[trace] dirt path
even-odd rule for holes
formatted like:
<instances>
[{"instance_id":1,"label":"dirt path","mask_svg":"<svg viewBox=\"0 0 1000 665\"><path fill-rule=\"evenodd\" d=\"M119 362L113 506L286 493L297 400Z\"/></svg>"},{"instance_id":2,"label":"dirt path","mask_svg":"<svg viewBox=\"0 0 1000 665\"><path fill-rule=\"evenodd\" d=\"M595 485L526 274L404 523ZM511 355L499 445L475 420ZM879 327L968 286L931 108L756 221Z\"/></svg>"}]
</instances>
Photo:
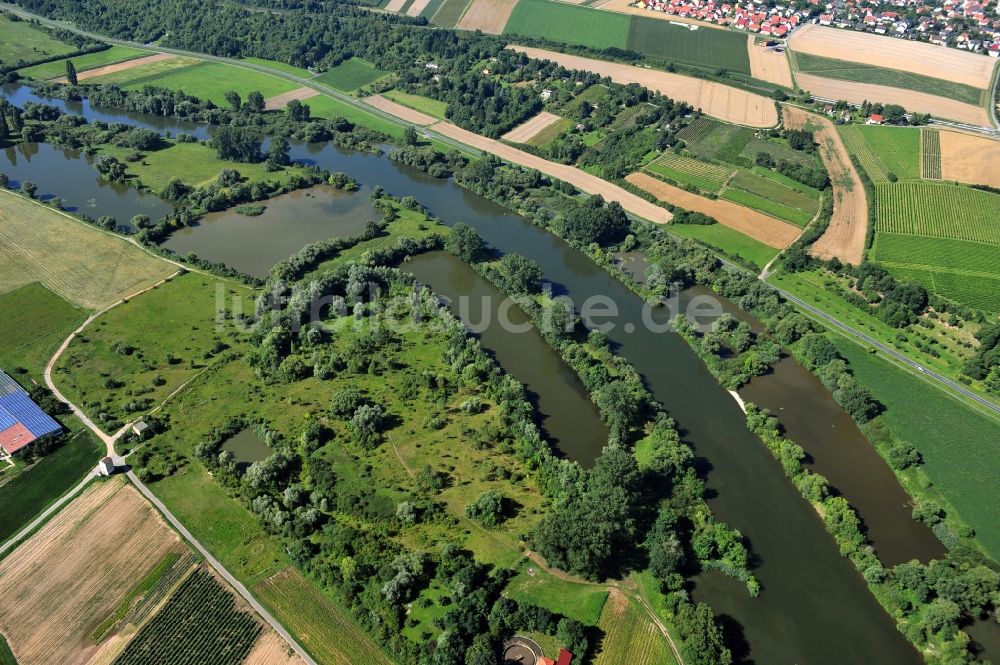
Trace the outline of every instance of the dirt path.
<instances>
[{"instance_id":1,"label":"dirt path","mask_svg":"<svg viewBox=\"0 0 1000 665\"><path fill-rule=\"evenodd\" d=\"M97 68L84 71L78 72L77 77L78 82L104 75L126 70L153 63L178 57L175 55L164 53L158 53L152 55L116 63ZM54 80L57 83L67 83L66 77L61 77Z\"/></svg>"},{"instance_id":2,"label":"dirt path","mask_svg":"<svg viewBox=\"0 0 1000 665\"><path fill-rule=\"evenodd\" d=\"M754 35L748 35L747 47L751 70L751 75L755 78L790 88L794 86L791 69L787 54L783 52L776 52L762 45L757 45Z\"/></svg>"},{"instance_id":3,"label":"dirt path","mask_svg":"<svg viewBox=\"0 0 1000 665\"><path fill-rule=\"evenodd\" d=\"M276 96L269 98L265 100L265 110L278 110L284 108L292 99L303 101L319 95L319 91L313 88L304 86Z\"/></svg>"},{"instance_id":4,"label":"dirt path","mask_svg":"<svg viewBox=\"0 0 1000 665\"><path fill-rule=\"evenodd\" d=\"M810 254L822 259L838 258L843 262L857 265L863 260L868 221L868 204L864 187L845 146L833 123L825 117L810 113L796 107L786 106L784 110L786 125L790 128L802 128L808 125L815 133L821 158L828 171L833 188L834 206L831 221L826 231L810 248Z\"/></svg>"},{"instance_id":5,"label":"dirt path","mask_svg":"<svg viewBox=\"0 0 1000 665\"><path fill-rule=\"evenodd\" d=\"M989 113L986 108L935 95L887 86L832 79L799 72L794 76L798 86L814 95L825 99L844 100L854 104L860 104L867 100L875 100L884 104L897 104L909 111L929 113L935 117L983 127L991 127Z\"/></svg>"},{"instance_id":6,"label":"dirt path","mask_svg":"<svg viewBox=\"0 0 1000 665\"><path fill-rule=\"evenodd\" d=\"M997 59L963 50L914 41L809 24L794 30L788 42L789 46L793 51L846 61L879 66L964 84L984 90L989 88Z\"/></svg>"},{"instance_id":7,"label":"dirt path","mask_svg":"<svg viewBox=\"0 0 1000 665\"><path fill-rule=\"evenodd\" d=\"M772 127L778 124L778 116L774 101L766 97L741 90L719 83L651 69L561 53L554 51L516 45L507 47L524 53L533 58L553 61L569 69L593 72L622 84L636 83L674 99L684 101L707 114L727 122L755 127Z\"/></svg>"},{"instance_id":8,"label":"dirt path","mask_svg":"<svg viewBox=\"0 0 1000 665\"><path fill-rule=\"evenodd\" d=\"M487 138L461 128L451 123L441 121L429 127L433 131L460 142L493 154L503 159L525 167L535 169L547 175L565 181L590 194L599 194L607 201L617 201L626 210L640 217L658 223L666 223L673 217L667 210L648 201L633 193L573 166L558 164L507 145L496 140Z\"/></svg>"},{"instance_id":9,"label":"dirt path","mask_svg":"<svg viewBox=\"0 0 1000 665\"><path fill-rule=\"evenodd\" d=\"M462 30L480 30L485 33L494 34L502 33L516 5L518 0L474 0L455 27Z\"/></svg>"},{"instance_id":10,"label":"dirt path","mask_svg":"<svg viewBox=\"0 0 1000 665\"><path fill-rule=\"evenodd\" d=\"M626 180L655 196L659 199L692 211L702 212L715 218L719 223L773 248L782 249L792 243L801 233L802 229L789 223L723 199L709 199L668 184L645 173L637 172L628 175Z\"/></svg>"},{"instance_id":11,"label":"dirt path","mask_svg":"<svg viewBox=\"0 0 1000 665\"><path fill-rule=\"evenodd\" d=\"M540 113L504 134L501 138L505 140L517 143L526 143L529 141L549 126L561 120L560 116L544 111L540 112Z\"/></svg>"},{"instance_id":12,"label":"dirt path","mask_svg":"<svg viewBox=\"0 0 1000 665\"><path fill-rule=\"evenodd\" d=\"M396 117L416 125L425 126L438 122L438 119L431 116L415 110L391 100L381 95L372 95L364 98L364 102L375 108L390 114Z\"/></svg>"}]
</instances>

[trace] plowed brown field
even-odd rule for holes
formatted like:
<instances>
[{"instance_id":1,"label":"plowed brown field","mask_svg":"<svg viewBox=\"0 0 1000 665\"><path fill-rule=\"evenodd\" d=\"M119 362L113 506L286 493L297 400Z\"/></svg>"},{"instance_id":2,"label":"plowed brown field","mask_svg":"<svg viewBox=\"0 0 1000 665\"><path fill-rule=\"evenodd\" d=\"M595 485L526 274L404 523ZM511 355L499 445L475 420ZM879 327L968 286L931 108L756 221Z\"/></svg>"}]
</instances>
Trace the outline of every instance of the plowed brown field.
<instances>
[{"instance_id":1,"label":"plowed brown field","mask_svg":"<svg viewBox=\"0 0 1000 665\"><path fill-rule=\"evenodd\" d=\"M291 100L295 99L301 101L307 100L320 94L319 91L307 86L303 86L282 94L269 98L265 100L265 110L278 110L284 108Z\"/></svg>"},{"instance_id":2,"label":"plowed brown field","mask_svg":"<svg viewBox=\"0 0 1000 665\"><path fill-rule=\"evenodd\" d=\"M702 212L713 217L720 223L771 247L782 249L792 243L801 234L801 229L795 226L764 214L722 199L709 199L668 184L642 172L635 172L626 177L627 181L654 195L659 199L692 211Z\"/></svg>"},{"instance_id":3,"label":"plowed brown field","mask_svg":"<svg viewBox=\"0 0 1000 665\"><path fill-rule=\"evenodd\" d=\"M809 124L819 145L820 156L828 171L833 190L834 206L831 221L826 231L810 248L810 254L822 259L838 258L844 263L859 264L863 258L868 224L868 204L863 185L839 134L831 121L825 117L810 113L796 107L784 106L785 124L790 128L802 128Z\"/></svg>"},{"instance_id":4,"label":"plowed brown field","mask_svg":"<svg viewBox=\"0 0 1000 665\"><path fill-rule=\"evenodd\" d=\"M517 3L517 0L473 0L472 4L459 21L455 28L463 30L480 30L485 33L494 34L500 34L504 29Z\"/></svg>"},{"instance_id":5,"label":"plowed brown field","mask_svg":"<svg viewBox=\"0 0 1000 665\"><path fill-rule=\"evenodd\" d=\"M97 654L99 648L87 639L92 630L114 610L136 584L170 551L183 551L185 547L176 534L166 526L157 512L123 477L94 483L62 510L37 533L0 561L0 629L21 664L48 663L66 665L86 663Z\"/></svg>"},{"instance_id":6,"label":"plowed brown field","mask_svg":"<svg viewBox=\"0 0 1000 665\"><path fill-rule=\"evenodd\" d=\"M593 72L622 84L636 83L674 99L682 100L709 115L731 123L757 127L771 127L777 125L778 117L774 101L763 96L751 93L718 83L652 69L565 54L548 50L516 45L508 46L533 58L553 61L569 69Z\"/></svg>"}]
</instances>

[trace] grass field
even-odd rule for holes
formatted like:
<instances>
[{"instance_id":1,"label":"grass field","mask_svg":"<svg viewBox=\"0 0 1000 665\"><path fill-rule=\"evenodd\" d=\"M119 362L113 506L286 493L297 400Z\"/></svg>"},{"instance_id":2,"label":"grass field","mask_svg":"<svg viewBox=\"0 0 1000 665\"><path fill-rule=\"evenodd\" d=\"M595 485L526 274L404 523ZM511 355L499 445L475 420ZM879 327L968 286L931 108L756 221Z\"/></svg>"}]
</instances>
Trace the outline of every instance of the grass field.
<instances>
[{"instance_id":1,"label":"grass field","mask_svg":"<svg viewBox=\"0 0 1000 665\"><path fill-rule=\"evenodd\" d=\"M590 8L545 0L520 0L512 13L503 34L513 34L587 46L599 49L614 47L627 48L632 17Z\"/></svg>"},{"instance_id":2,"label":"grass field","mask_svg":"<svg viewBox=\"0 0 1000 665\"><path fill-rule=\"evenodd\" d=\"M113 663L119 665L197 662L209 654L213 655L211 662L221 665L239 665L249 653L262 629L256 615L237 606L233 594L219 583L211 573L200 569L187 578L155 616L140 630Z\"/></svg>"},{"instance_id":3,"label":"grass field","mask_svg":"<svg viewBox=\"0 0 1000 665\"><path fill-rule=\"evenodd\" d=\"M271 610L277 619L299 638L305 649L320 662L338 665L351 665L355 663L363 663L375 665L388 665L392 662L360 627L354 621L349 614L293 569L288 569L255 586L254 592Z\"/></svg>"},{"instance_id":4,"label":"grass field","mask_svg":"<svg viewBox=\"0 0 1000 665\"><path fill-rule=\"evenodd\" d=\"M360 108L325 95L310 98L304 103L310 107L312 116L329 119L337 117L342 117L353 123L381 131L391 136L398 138L402 137L404 129L402 125L373 114Z\"/></svg>"},{"instance_id":5,"label":"grass field","mask_svg":"<svg viewBox=\"0 0 1000 665\"><path fill-rule=\"evenodd\" d=\"M675 665L677 662L666 640L639 605L619 591L613 589L604 607L598 626L605 633L596 656L593 661L594 665L617 665L627 663L634 665Z\"/></svg>"},{"instance_id":6,"label":"grass field","mask_svg":"<svg viewBox=\"0 0 1000 665\"><path fill-rule=\"evenodd\" d=\"M548 145L562 134L572 128L574 124L573 120L568 118L562 118L546 127L527 142L530 146L543 147Z\"/></svg>"},{"instance_id":7,"label":"grass field","mask_svg":"<svg viewBox=\"0 0 1000 665\"><path fill-rule=\"evenodd\" d=\"M608 589L603 586L587 583L579 583L562 580L551 575L529 562L509 583L504 594L517 601L532 603L573 618L586 625L592 626L597 625L608 596ZM534 574L528 574L528 567L532 567Z\"/></svg>"},{"instance_id":8,"label":"grass field","mask_svg":"<svg viewBox=\"0 0 1000 665\"><path fill-rule=\"evenodd\" d=\"M1000 216L1000 195L967 187L941 183L896 183L876 185L876 232L903 233L1000 245L1000 225L996 224ZM965 266L971 269L976 266Z\"/></svg>"},{"instance_id":9,"label":"grass field","mask_svg":"<svg viewBox=\"0 0 1000 665\"><path fill-rule=\"evenodd\" d=\"M670 232L680 236L692 238L761 269L777 254L778 250L763 244L733 229L720 224L706 225L696 225L674 224L669 227Z\"/></svg>"},{"instance_id":10,"label":"grass field","mask_svg":"<svg viewBox=\"0 0 1000 665\"><path fill-rule=\"evenodd\" d=\"M844 61L810 54L790 52L793 70L834 79L882 85L936 95L978 106L983 103L984 91L968 85L908 72L871 65Z\"/></svg>"},{"instance_id":11,"label":"grass field","mask_svg":"<svg viewBox=\"0 0 1000 665\"><path fill-rule=\"evenodd\" d=\"M821 192L813 187L806 185L784 175L770 169L759 166L755 166L750 170L755 174L770 179L796 191L807 195L813 198L818 198Z\"/></svg>"},{"instance_id":12,"label":"grass field","mask_svg":"<svg viewBox=\"0 0 1000 665\"><path fill-rule=\"evenodd\" d=\"M112 46L111 48L101 51L70 58L78 73L110 64L130 60L148 55L150 52L123 46ZM19 73L23 76L39 79L47 79L65 76L66 72L66 60L59 60L45 63L19 70Z\"/></svg>"},{"instance_id":13,"label":"grass field","mask_svg":"<svg viewBox=\"0 0 1000 665\"><path fill-rule=\"evenodd\" d=\"M384 96L403 105L431 116L440 119L445 119L445 111L447 107L447 103L418 95L408 93L404 91L394 89L382 94Z\"/></svg>"},{"instance_id":14,"label":"grass field","mask_svg":"<svg viewBox=\"0 0 1000 665\"><path fill-rule=\"evenodd\" d=\"M0 67L13 68L21 65L33 63L53 56L66 54L76 51L75 46L54 39L46 32L23 20L11 20L10 15L3 13L0 17L0 34L4 35L0 43Z\"/></svg>"},{"instance_id":15,"label":"grass field","mask_svg":"<svg viewBox=\"0 0 1000 665\"><path fill-rule=\"evenodd\" d=\"M302 68L282 62L253 57L246 57L241 59L245 62L259 65L294 75L303 78L312 78L315 74L307 69Z\"/></svg>"},{"instance_id":16,"label":"grass field","mask_svg":"<svg viewBox=\"0 0 1000 665\"><path fill-rule=\"evenodd\" d=\"M80 427L71 432L65 445L57 449L0 486L0 503L3 507L4 518L0 522L0 541L4 540L25 526L49 505L82 480L84 476L92 470L104 447L89 431Z\"/></svg>"},{"instance_id":17,"label":"grass field","mask_svg":"<svg viewBox=\"0 0 1000 665\"><path fill-rule=\"evenodd\" d=\"M815 214L788 206L757 194L733 187L727 187L720 197L733 202L765 213L777 218L788 221L801 227L806 225Z\"/></svg>"},{"instance_id":18,"label":"grass field","mask_svg":"<svg viewBox=\"0 0 1000 665\"><path fill-rule=\"evenodd\" d=\"M29 283L39 282L74 305L93 310L98 310L173 273L176 269L173 265L154 257L123 239L97 230L43 205L7 191L0 192L0 292L10 291Z\"/></svg>"},{"instance_id":19,"label":"grass field","mask_svg":"<svg viewBox=\"0 0 1000 665\"><path fill-rule=\"evenodd\" d=\"M892 175L902 180L921 179L921 130L917 128L874 126L845 125L840 128L841 135L849 151L856 156L864 169L874 183L889 183Z\"/></svg>"},{"instance_id":20,"label":"grass field","mask_svg":"<svg viewBox=\"0 0 1000 665\"><path fill-rule=\"evenodd\" d=\"M0 634L0 665L18 665L18 664L5 639Z\"/></svg>"},{"instance_id":21,"label":"grass field","mask_svg":"<svg viewBox=\"0 0 1000 665\"><path fill-rule=\"evenodd\" d=\"M241 343L241 338L232 327L219 331L215 330L217 287L223 295L234 293L247 296L247 288L196 273L189 273L178 277L104 314L70 344L54 370L53 379L70 400L88 410L103 414L106 422L123 421L142 404L157 405L169 394L211 362L213 347L221 349Z\"/></svg>"},{"instance_id":22,"label":"grass field","mask_svg":"<svg viewBox=\"0 0 1000 665\"><path fill-rule=\"evenodd\" d=\"M834 335L834 341L841 353L849 360L851 369L861 384L870 388L887 407L886 417L897 435L916 446L923 456L925 471L938 490L957 508L963 519L975 529L977 539L994 559L1000 558L1000 522L995 519L995 489L1000 483L1000 456L995 454L996 435L1000 423L951 398L918 376L908 373L873 355L846 338Z\"/></svg>"},{"instance_id":23,"label":"grass field","mask_svg":"<svg viewBox=\"0 0 1000 665\"><path fill-rule=\"evenodd\" d=\"M86 319L87 314L85 310L75 307L39 283L31 283L9 292L0 294L0 311L5 313L5 330L0 340L0 367L10 373L19 368L26 369L34 380L41 382L43 378L42 373L45 365L65 338L81 323Z\"/></svg>"},{"instance_id":24,"label":"grass field","mask_svg":"<svg viewBox=\"0 0 1000 665\"><path fill-rule=\"evenodd\" d=\"M938 180L942 179L942 161L940 133L937 129L921 129L921 145L920 149L921 163L920 174L922 178Z\"/></svg>"},{"instance_id":25,"label":"grass field","mask_svg":"<svg viewBox=\"0 0 1000 665\"><path fill-rule=\"evenodd\" d=\"M181 91L193 96L210 101L220 106L227 106L225 95L227 91L236 91L244 100L251 91L260 91L266 99L287 92L299 86L294 83L268 74L217 62L201 61L189 58L173 58L89 79L87 83L100 83L115 82L127 89L139 89L146 85L151 85Z\"/></svg>"},{"instance_id":26,"label":"grass field","mask_svg":"<svg viewBox=\"0 0 1000 665\"><path fill-rule=\"evenodd\" d=\"M717 193L733 173L733 168L707 163L670 152L665 152L662 156L646 166L647 170L670 178L684 184L691 184L706 192Z\"/></svg>"},{"instance_id":27,"label":"grass field","mask_svg":"<svg viewBox=\"0 0 1000 665\"><path fill-rule=\"evenodd\" d=\"M345 61L340 64L317 76L316 80L344 92L352 92L389 74L378 69L373 64L356 57Z\"/></svg>"},{"instance_id":28,"label":"grass field","mask_svg":"<svg viewBox=\"0 0 1000 665\"><path fill-rule=\"evenodd\" d=\"M677 135L686 142L687 149L698 158L723 161L739 166L751 166L752 162L741 155L754 133L748 128L724 123L702 116L697 119Z\"/></svg>"},{"instance_id":29,"label":"grass field","mask_svg":"<svg viewBox=\"0 0 1000 665\"><path fill-rule=\"evenodd\" d=\"M805 193L784 183L784 182L769 176L778 174L766 169L761 169L762 173L739 170L731 182L731 186L769 199L785 206L798 209L813 215L818 210L818 196Z\"/></svg>"}]
</instances>

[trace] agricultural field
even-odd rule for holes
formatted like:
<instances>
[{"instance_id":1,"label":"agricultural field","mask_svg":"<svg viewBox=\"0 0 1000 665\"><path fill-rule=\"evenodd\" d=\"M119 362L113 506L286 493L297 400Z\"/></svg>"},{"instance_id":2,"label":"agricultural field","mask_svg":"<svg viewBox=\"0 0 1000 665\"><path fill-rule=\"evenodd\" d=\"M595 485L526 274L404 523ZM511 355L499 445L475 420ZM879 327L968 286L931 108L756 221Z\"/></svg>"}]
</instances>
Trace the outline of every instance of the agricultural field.
<instances>
[{"instance_id":1,"label":"agricultural field","mask_svg":"<svg viewBox=\"0 0 1000 665\"><path fill-rule=\"evenodd\" d=\"M212 655L211 662L223 665L239 665L250 652L263 627L249 608L245 609L236 604L234 595L219 583L212 574L204 570L198 570L187 578L159 612L143 627L114 661L114 665L146 665L202 662L208 653Z\"/></svg>"},{"instance_id":2,"label":"agricultural field","mask_svg":"<svg viewBox=\"0 0 1000 665\"><path fill-rule=\"evenodd\" d=\"M744 263L762 270L777 254L778 250L751 238L742 233L722 224L704 225L686 225L678 224L670 227L670 233L680 236L694 239Z\"/></svg>"},{"instance_id":3,"label":"agricultural field","mask_svg":"<svg viewBox=\"0 0 1000 665\"><path fill-rule=\"evenodd\" d=\"M1000 422L956 400L919 376L899 368L844 337L836 335L832 338L841 354L849 360L851 370L860 384L870 388L887 407L885 417L898 437L916 446L923 456L923 470L931 482L955 507L965 521L975 529L976 538L993 559L1000 557L1000 523L996 519L995 489L1000 483L1000 457L995 454L996 433Z\"/></svg>"},{"instance_id":4,"label":"agricultural field","mask_svg":"<svg viewBox=\"0 0 1000 665\"><path fill-rule=\"evenodd\" d=\"M920 158L921 159L920 172L920 177L927 179L938 180L942 179L942 161L940 132L935 129L921 129L921 135Z\"/></svg>"},{"instance_id":5,"label":"agricultural field","mask_svg":"<svg viewBox=\"0 0 1000 665\"><path fill-rule=\"evenodd\" d=\"M577 582L565 580L556 577L528 561L506 587L505 595L517 601L530 603L545 607L554 612L571 617L588 626L597 625L608 597L608 587L583 581Z\"/></svg>"},{"instance_id":6,"label":"agricultural field","mask_svg":"<svg viewBox=\"0 0 1000 665\"><path fill-rule=\"evenodd\" d=\"M1000 140L993 139L978 135L955 131L938 131L941 151L941 178L945 180L984 185L1000 188Z\"/></svg>"},{"instance_id":7,"label":"agricultural field","mask_svg":"<svg viewBox=\"0 0 1000 665\"><path fill-rule=\"evenodd\" d=\"M934 78L917 73L885 68L875 65L858 63L802 53L790 52L794 70L827 78L881 85L941 96L977 106L983 104L986 94L984 90L960 83Z\"/></svg>"},{"instance_id":8,"label":"agricultural field","mask_svg":"<svg viewBox=\"0 0 1000 665\"><path fill-rule=\"evenodd\" d=\"M301 643L319 662L337 665L352 665L357 662L373 665L388 665L392 662L372 640L354 621L348 612L322 593L314 584L290 567L254 587L254 595L265 603L278 620L300 639Z\"/></svg>"},{"instance_id":9,"label":"agricultural field","mask_svg":"<svg viewBox=\"0 0 1000 665\"><path fill-rule=\"evenodd\" d=\"M76 71L80 73L115 63L123 62L149 55L150 52L123 46L113 46L108 49L71 58ZM22 76L40 79L50 79L66 76L66 60L57 60L18 70Z\"/></svg>"},{"instance_id":10,"label":"agricultural field","mask_svg":"<svg viewBox=\"0 0 1000 665\"><path fill-rule=\"evenodd\" d=\"M517 35L586 46L597 49L615 48L632 50L657 59L708 69L724 68L733 72L750 75L750 65L745 35L723 30L692 30L652 18L599 10L589 7L545 0L520 0L505 27L504 34Z\"/></svg>"},{"instance_id":11,"label":"agricultural field","mask_svg":"<svg viewBox=\"0 0 1000 665\"><path fill-rule=\"evenodd\" d=\"M91 310L99 310L116 302L123 297L156 283L176 271L176 267L149 254L122 238L105 233L34 201L5 190L0 192L0 291L10 291L29 283L38 282L74 305Z\"/></svg>"},{"instance_id":12,"label":"agricultural field","mask_svg":"<svg viewBox=\"0 0 1000 665\"><path fill-rule=\"evenodd\" d=\"M78 49L73 45L62 42L50 36L48 32L27 21L21 20L12 20L11 15L0 12L0 32L3 36L0 46L0 67L11 68L29 64L55 56L72 53Z\"/></svg>"},{"instance_id":13,"label":"agricultural field","mask_svg":"<svg viewBox=\"0 0 1000 665\"><path fill-rule=\"evenodd\" d=\"M820 191L808 185L799 182L782 174L767 168L759 166L754 166L750 171L759 176L770 179L791 189L806 195L811 198L817 198L821 195Z\"/></svg>"},{"instance_id":14,"label":"agricultural field","mask_svg":"<svg viewBox=\"0 0 1000 665\"><path fill-rule=\"evenodd\" d=\"M252 57L241 58L242 61L266 67L303 78L311 78L316 75L309 70L282 62L260 58Z\"/></svg>"},{"instance_id":15,"label":"agricultural field","mask_svg":"<svg viewBox=\"0 0 1000 665\"><path fill-rule=\"evenodd\" d=\"M686 147L692 154L701 159L725 161L739 166L751 166L751 161L741 156L753 136L753 132L750 128L724 123L702 116L683 129L677 136L686 142Z\"/></svg>"},{"instance_id":16,"label":"agricultural field","mask_svg":"<svg viewBox=\"0 0 1000 665\"><path fill-rule=\"evenodd\" d=\"M798 226L803 227L811 220L814 214L782 204L770 199L736 187L727 187L722 194L721 198L765 213L782 220L788 221Z\"/></svg>"},{"instance_id":17,"label":"agricultural field","mask_svg":"<svg viewBox=\"0 0 1000 665\"><path fill-rule=\"evenodd\" d=\"M382 96L387 98L420 112L441 120L445 120L445 111L447 107L447 103L395 89L382 93Z\"/></svg>"},{"instance_id":18,"label":"agricultural field","mask_svg":"<svg viewBox=\"0 0 1000 665\"><path fill-rule=\"evenodd\" d=\"M477 30L489 34L501 34L519 0L472 0L455 27L460 30Z\"/></svg>"},{"instance_id":19,"label":"agricultural field","mask_svg":"<svg viewBox=\"0 0 1000 665\"><path fill-rule=\"evenodd\" d=\"M403 125L373 114L355 105L347 103L326 95L321 95L308 100L305 104L309 106L313 117L329 119L341 117L352 123L378 130L396 138L401 138L404 130Z\"/></svg>"},{"instance_id":20,"label":"agricultural field","mask_svg":"<svg viewBox=\"0 0 1000 665\"><path fill-rule=\"evenodd\" d=\"M904 180L918 180L921 176L921 132L926 131L917 128L876 126L842 125L839 130L844 141L851 153L855 155L869 177L876 183L887 183L892 181L893 177Z\"/></svg>"},{"instance_id":21,"label":"agricultural field","mask_svg":"<svg viewBox=\"0 0 1000 665\"><path fill-rule=\"evenodd\" d=\"M184 553L186 547L155 510L123 477L119 476L105 481L96 481L59 512L36 533L0 562L0 604L5 608L0 617L0 629L19 662L83 663L101 658L102 652L90 639L95 629L118 608L138 580L144 579L170 552Z\"/></svg>"},{"instance_id":22,"label":"agricultural field","mask_svg":"<svg viewBox=\"0 0 1000 665\"><path fill-rule=\"evenodd\" d=\"M262 72L223 63L197 60L192 58L177 57L92 78L89 83L105 83L114 82L126 89L139 89L146 85L152 85L177 90L204 100L209 100L220 106L226 106L225 92L234 91L244 98L252 91L260 91L266 99L299 87L294 83Z\"/></svg>"},{"instance_id":23,"label":"agricultural field","mask_svg":"<svg viewBox=\"0 0 1000 665\"><path fill-rule=\"evenodd\" d=\"M670 178L684 184L690 184L706 192L717 193L725 184L734 172L732 168L704 162L670 152L665 152L661 157L646 165L646 169L656 174Z\"/></svg>"},{"instance_id":24,"label":"agricultural field","mask_svg":"<svg viewBox=\"0 0 1000 665\"><path fill-rule=\"evenodd\" d=\"M944 296L989 312L1000 312L1000 245L914 235L878 232L871 251L872 259L883 264L893 272L922 284L928 289Z\"/></svg>"},{"instance_id":25,"label":"agricultural field","mask_svg":"<svg viewBox=\"0 0 1000 665\"><path fill-rule=\"evenodd\" d=\"M1000 246L1000 226L996 223L1000 216L1000 195L967 187L942 183L895 183L876 185L876 231L955 239Z\"/></svg>"},{"instance_id":26,"label":"agricultural field","mask_svg":"<svg viewBox=\"0 0 1000 665\"><path fill-rule=\"evenodd\" d=\"M69 303L36 281L4 293L5 287L0 283L0 311L4 312L5 333L0 338L0 368L14 375L20 369L24 369L32 380L41 382L44 367L61 343L88 316L86 311Z\"/></svg>"},{"instance_id":27,"label":"agricultural field","mask_svg":"<svg viewBox=\"0 0 1000 665\"><path fill-rule=\"evenodd\" d=\"M60 358L53 372L53 380L72 402L91 412L104 414L101 420L111 423L128 420L131 414L151 408L213 361L215 356L231 346L241 345L242 338L235 326L227 326L224 331L216 330L216 299L218 295L243 298L244 312L253 307L248 288L197 273L186 273L107 312L72 342Z\"/></svg>"},{"instance_id":28,"label":"agricultural field","mask_svg":"<svg viewBox=\"0 0 1000 665\"><path fill-rule=\"evenodd\" d=\"M677 661L665 638L640 605L617 589L612 589L604 606L598 627L605 633L594 661L594 665L617 665L623 663L630 663L636 665L676 665Z\"/></svg>"},{"instance_id":29,"label":"agricultural field","mask_svg":"<svg viewBox=\"0 0 1000 665\"><path fill-rule=\"evenodd\" d=\"M573 120L566 118L560 118L558 121L546 127L532 137L527 143L536 147L544 147L550 144L566 131L570 130L573 126Z\"/></svg>"},{"instance_id":30,"label":"agricultural field","mask_svg":"<svg viewBox=\"0 0 1000 665\"><path fill-rule=\"evenodd\" d=\"M432 16L431 21L436 25L446 28L454 28L464 12L470 1L471 0L443 0L440 6Z\"/></svg>"},{"instance_id":31,"label":"agricultural field","mask_svg":"<svg viewBox=\"0 0 1000 665\"><path fill-rule=\"evenodd\" d=\"M340 64L315 77L316 80L344 92L352 92L388 75L388 73L378 69L372 64L362 59L354 57L344 61Z\"/></svg>"}]
</instances>

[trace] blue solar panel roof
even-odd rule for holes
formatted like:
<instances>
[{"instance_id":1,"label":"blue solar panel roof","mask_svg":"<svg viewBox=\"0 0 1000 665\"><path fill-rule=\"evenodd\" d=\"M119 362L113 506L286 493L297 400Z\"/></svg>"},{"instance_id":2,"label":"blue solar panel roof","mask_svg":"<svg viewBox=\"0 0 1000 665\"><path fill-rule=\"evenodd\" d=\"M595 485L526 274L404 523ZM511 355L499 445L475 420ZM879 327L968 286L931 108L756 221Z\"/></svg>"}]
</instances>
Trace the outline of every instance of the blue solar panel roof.
<instances>
[{"instance_id":1,"label":"blue solar panel roof","mask_svg":"<svg viewBox=\"0 0 1000 665\"><path fill-rule=\"evenodd\" d=\"M0 430L6 429L18 421L35 436L40 437L60 430L61 426L32 401L25 391L4 373L0 371ZM9 390L12 383L14 390Z\"/></svg>"}]
</instances>

